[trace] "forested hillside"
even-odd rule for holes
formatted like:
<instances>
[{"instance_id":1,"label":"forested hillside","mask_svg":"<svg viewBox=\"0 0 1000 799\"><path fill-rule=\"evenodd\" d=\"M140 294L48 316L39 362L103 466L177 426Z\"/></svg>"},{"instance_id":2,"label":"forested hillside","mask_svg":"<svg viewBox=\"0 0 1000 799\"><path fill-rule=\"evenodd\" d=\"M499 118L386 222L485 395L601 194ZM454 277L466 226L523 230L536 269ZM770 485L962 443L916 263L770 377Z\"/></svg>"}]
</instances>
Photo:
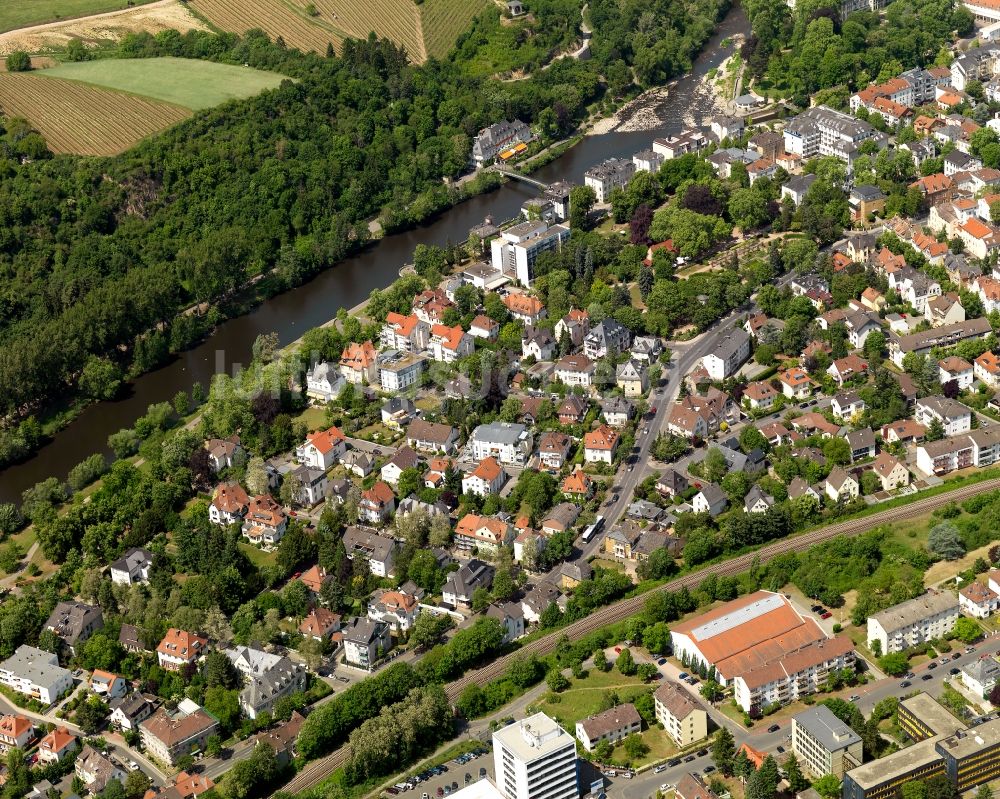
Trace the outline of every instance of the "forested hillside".
<instances>
[{"instance_id":1,"label":"forested hillside","mask_svg":"<svg viewBox=\"0 0 1000 799\"><path fill-rule=\"evenodd\" d=\"M610 74L611 91L622 94L632 83L628 65L636 59L640 82L665 79L684 69L708 36L725 0L630 2L623 13L615 0L593 0L590 5L595 31L595 58L584 63L565 58L521 81L507 83L465 75L460 56L414 68L392 42L377 40L345 44L341 57L302 54L272 43L258 31L240 37L193 32L130 37L120 44L120 57L179 56L205 58L272 70L292 77L273 92L209 110L120 156L111 159L47 158L38 137L20 120L4 120L0 138L0 414L11 422L0 434L0 466L21 457L36 444L38 425L15 423L50 400L78 389L98 399L109 395L123 375L142 373L197 339L212 320L177 314L194 302L218 299L256 275L275 267L275 289L291 286L344 257L368 236L366 220L380 212L390 228L426 218L458 199L440 180L463 172L475 132L504 117L544 122L545 134L556 138L572 131L606 89L602 77ZM651 41L658 57L645 53Z\"/></svg>"}]
</instances>

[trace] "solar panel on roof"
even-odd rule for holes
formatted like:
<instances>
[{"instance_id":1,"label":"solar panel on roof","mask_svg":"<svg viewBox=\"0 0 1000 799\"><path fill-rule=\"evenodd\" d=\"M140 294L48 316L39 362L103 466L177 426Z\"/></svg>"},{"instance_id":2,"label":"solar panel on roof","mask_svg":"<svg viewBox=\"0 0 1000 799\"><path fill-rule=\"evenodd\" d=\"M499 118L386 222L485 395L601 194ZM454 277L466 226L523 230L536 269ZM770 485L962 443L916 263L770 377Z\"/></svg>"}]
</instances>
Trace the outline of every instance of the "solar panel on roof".
<instances>
[{"instance_id":1,"label":"solar panel on roof","mask_svg":"<svg viewBox=\"0 0 1000 799\"><path fill-rule=\"evenodd\" d=\"M721 617L707 622L692 630L692 636L697 640L705 640L738 627L767 613L779 609L784 603L783 598L777 594L771 594Z\"/></svg>"}]
</instances>

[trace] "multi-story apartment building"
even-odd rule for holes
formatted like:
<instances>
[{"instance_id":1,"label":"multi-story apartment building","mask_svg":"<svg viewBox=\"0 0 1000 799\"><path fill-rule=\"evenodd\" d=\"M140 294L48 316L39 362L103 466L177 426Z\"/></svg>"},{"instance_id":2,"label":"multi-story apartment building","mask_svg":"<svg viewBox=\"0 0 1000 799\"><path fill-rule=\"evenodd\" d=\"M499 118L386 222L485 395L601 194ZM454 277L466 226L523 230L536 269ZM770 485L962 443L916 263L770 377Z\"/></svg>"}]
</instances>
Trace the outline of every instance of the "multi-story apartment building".
<instances>
[{"instance_id":1,"label":"multi-story apartment building","mask_svg":"<svg viewBox=\"0 0 1000 799\"><path fill-rule=\"evenodd\" d=\"M750 353L750 336L741 328L734 328L717 342L714 350L703 358L703 365L712 380L723 380L734 374L749 357Z\"/></svg>"},{"instance_id":2,"label":"multi-story apartment building","mask_svg":"<svg viewBox=\"0 0 1000 799\"><path fill-rule=\"evenodd\" d=\"M534 266L540 254L559 249L570 236L569 228L561 224L550 227L546 222L538 220L520 223L502 232L500 236L491 241L491 258L493 267L527 287L531 286L534 276Z\"/></svg>"},{"instance_id":3,"label":"multi-story apartment building","mask_svg":"<svg viewBox=\"0 0 1000 799\"><path fill-rule=\"evenodd\" d=\"M668 735L678 747L684 748L708 736L707 712L691 694L678 683L666 679L654 694L654 707L657 721L661 723Z\"/></svg>"},{"instance_id":4,"label":"multi-story apartment building","mask_svg":"<svg viewBox=\"0 0 1000 799\"><path fill-rule=\"evenodd\" d=\"M641 730L641 718L632 703L623 703L607 710L588 717L577 722L576 727L576 736L586 751L591 752L602 741L608 741L612 746L632 734L638 734Z\"/></svg>"},{"instance_id":5,"label":"multi-story apartment building","mask_svg":"<svg viewBox=\"0 0 1000 799\"><path fill-rule=\"evenodd\" d=\"M469 453L474 460L481 461L490 457L495 458L499 463L523 466L531 456L533 445L533 436L526 426L517 423L495 422L490 424L480 425L474 430L469 440Z\"/></svg>"},{"instance_id":6,"label":"multi-story apartment building","mask_svg":"<svg viewBox=\"0 0 1000 799\"><path fill-rule=\"evenodd\" d=\"M880 149L886 146L887 138L867 123L842 112L821 105L808 109L787 122L784 131L784 146L786 152L800 156L805 159L820 156L833 156L845 162L850 170L856 157L860 154L860 145L867 140L874 140Z\"/></svg>"},{"instance_id":7,"label":"multi-story apartment building","mask_svg":"<svg viewBox=\"0 0 1000 799\"><path fill-rule=\"evenodd\" d=\"M816 777L832 774L841 780L845 771L862 764L862 741L859 735L845 723L835 716L827 706L820 704L801 712L792 718L792 751L809 772Z\"/></svg>"},{"instance_id":8,"label":"multi-story apartment building","mask_svg":"<svg viewBox=\"0 0 1000 799\"><path fill-rule=\"evenodd\" d=\"M578 799L579 794L577 761L575 740L554 721L543 713L536 714L500 729L493 734L494 772L497 786L507 799Z\"/></svg>"},{"instance_id":9,"label":"multi-story apartment building","mask_svg":"<svg viewBox=\"0 0 1000 799\"><path fill-rule=\"evenodd\" d=\"M605 203L609 201L612 191L617 188L625 188L636 173L636 166L633 161L616 158L611 158L591 168L585 172L585 185L593 188L598 203Z\"/></svg>"},{"instance_id":10,"label":"multi-story apartment building","mask_svg":"<svg viewBox=\"0 0 1000 799\"><path fill-rule=\"evenodd\" d=\"M933 639L945 637L952 629L959 616L959 605L956 597L948 592L927 594L891 607L868 618L867 638L870 647L879 646L882 654L902 651L907 648Z\"/></svg>"},{"instance_id":11,"label":"multi-story apartment building","mask_svg":"<svg viewBox=\"0 0 1000 799\"><path fill-rule=\"evenodd\" d=\"M403 353L397 350L393 350L383 353L379 358L379 377L382 389L387 392L399 392L419 383L423 372L425 358L409 353Z\"/></svg>"}]
</instances>

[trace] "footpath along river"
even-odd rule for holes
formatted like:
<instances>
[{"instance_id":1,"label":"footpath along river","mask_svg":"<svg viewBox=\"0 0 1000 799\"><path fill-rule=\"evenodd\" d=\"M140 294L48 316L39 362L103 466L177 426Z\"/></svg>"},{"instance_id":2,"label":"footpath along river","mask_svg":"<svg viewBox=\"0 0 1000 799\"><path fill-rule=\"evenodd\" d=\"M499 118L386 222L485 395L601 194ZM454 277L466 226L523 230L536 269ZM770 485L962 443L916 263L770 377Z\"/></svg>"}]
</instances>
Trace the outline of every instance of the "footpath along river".
<instances>
[{"instance_id":1,"label":"footpath along river","mask_svg":"<svg viewBox=\"0 0 1000 799\"><path fill-rule=\"evenodd\" d=\"M249 362L252 343L260 333L277 332L282 345L292 342L309 329L330 320L341 307L350 309L367 298L373 288L388 286L397 276L402 265L410 261L416 245L466 241L469 229L489 215L498 221L514 217L525 200L538 194L536 188L512 180L499 189L457 205L426 226L388 236L360 254L333 266L302 286L268 300L249 313L221 324L206 341L164 366L137 379L121 399L91 405L31 459L0 472L0 502L19 502L23 490L52 475L64 480L70 468L94 452L107 452L107 436L134 423L151 403L168 401L180 390L189 390L196 381L208 388L213 375ZM721 23L689 73L669 86L669 93L652 110L661 122L640 132L592 135L531 176L546 183L562 180L582 184L585 170L611 157L629 158L636 152L649 147L653 138L676 133L690 124L702 124L717 112L704 76L732 51L718 46L724 38L748 34L749 24L741 7L735 6Z\"/></svg>"}]
</instances>

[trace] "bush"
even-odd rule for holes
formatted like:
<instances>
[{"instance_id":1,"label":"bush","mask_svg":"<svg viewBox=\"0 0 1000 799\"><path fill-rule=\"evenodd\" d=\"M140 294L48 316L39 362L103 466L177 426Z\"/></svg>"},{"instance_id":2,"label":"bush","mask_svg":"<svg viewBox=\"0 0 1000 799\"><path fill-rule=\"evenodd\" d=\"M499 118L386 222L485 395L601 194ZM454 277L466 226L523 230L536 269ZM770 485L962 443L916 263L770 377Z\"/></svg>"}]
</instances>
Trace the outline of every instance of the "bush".
<instances>
[{"instance_id":1,"label":"bush","mask_svg":"<svg viewBox=\"0 0 1000 799\"><path fill-rule=\"evenodd\" d=\"M18 50L12 52L7 56L6 63L8 71L13 72L24 72L31 69L31 58L27 52Z\"/></svg>"},{"instance_id":2,"label":"bush","mask_svg":"<svg viewBox=\"0 0 1000 799\"><path fill-rule=\"evenodd\" d=\"M79 491L103 475L107 470L107 464L103 454L98 453L89 457L70 470L67 479L67 483L72 490Z\"/></svg>"}]
</instances>

